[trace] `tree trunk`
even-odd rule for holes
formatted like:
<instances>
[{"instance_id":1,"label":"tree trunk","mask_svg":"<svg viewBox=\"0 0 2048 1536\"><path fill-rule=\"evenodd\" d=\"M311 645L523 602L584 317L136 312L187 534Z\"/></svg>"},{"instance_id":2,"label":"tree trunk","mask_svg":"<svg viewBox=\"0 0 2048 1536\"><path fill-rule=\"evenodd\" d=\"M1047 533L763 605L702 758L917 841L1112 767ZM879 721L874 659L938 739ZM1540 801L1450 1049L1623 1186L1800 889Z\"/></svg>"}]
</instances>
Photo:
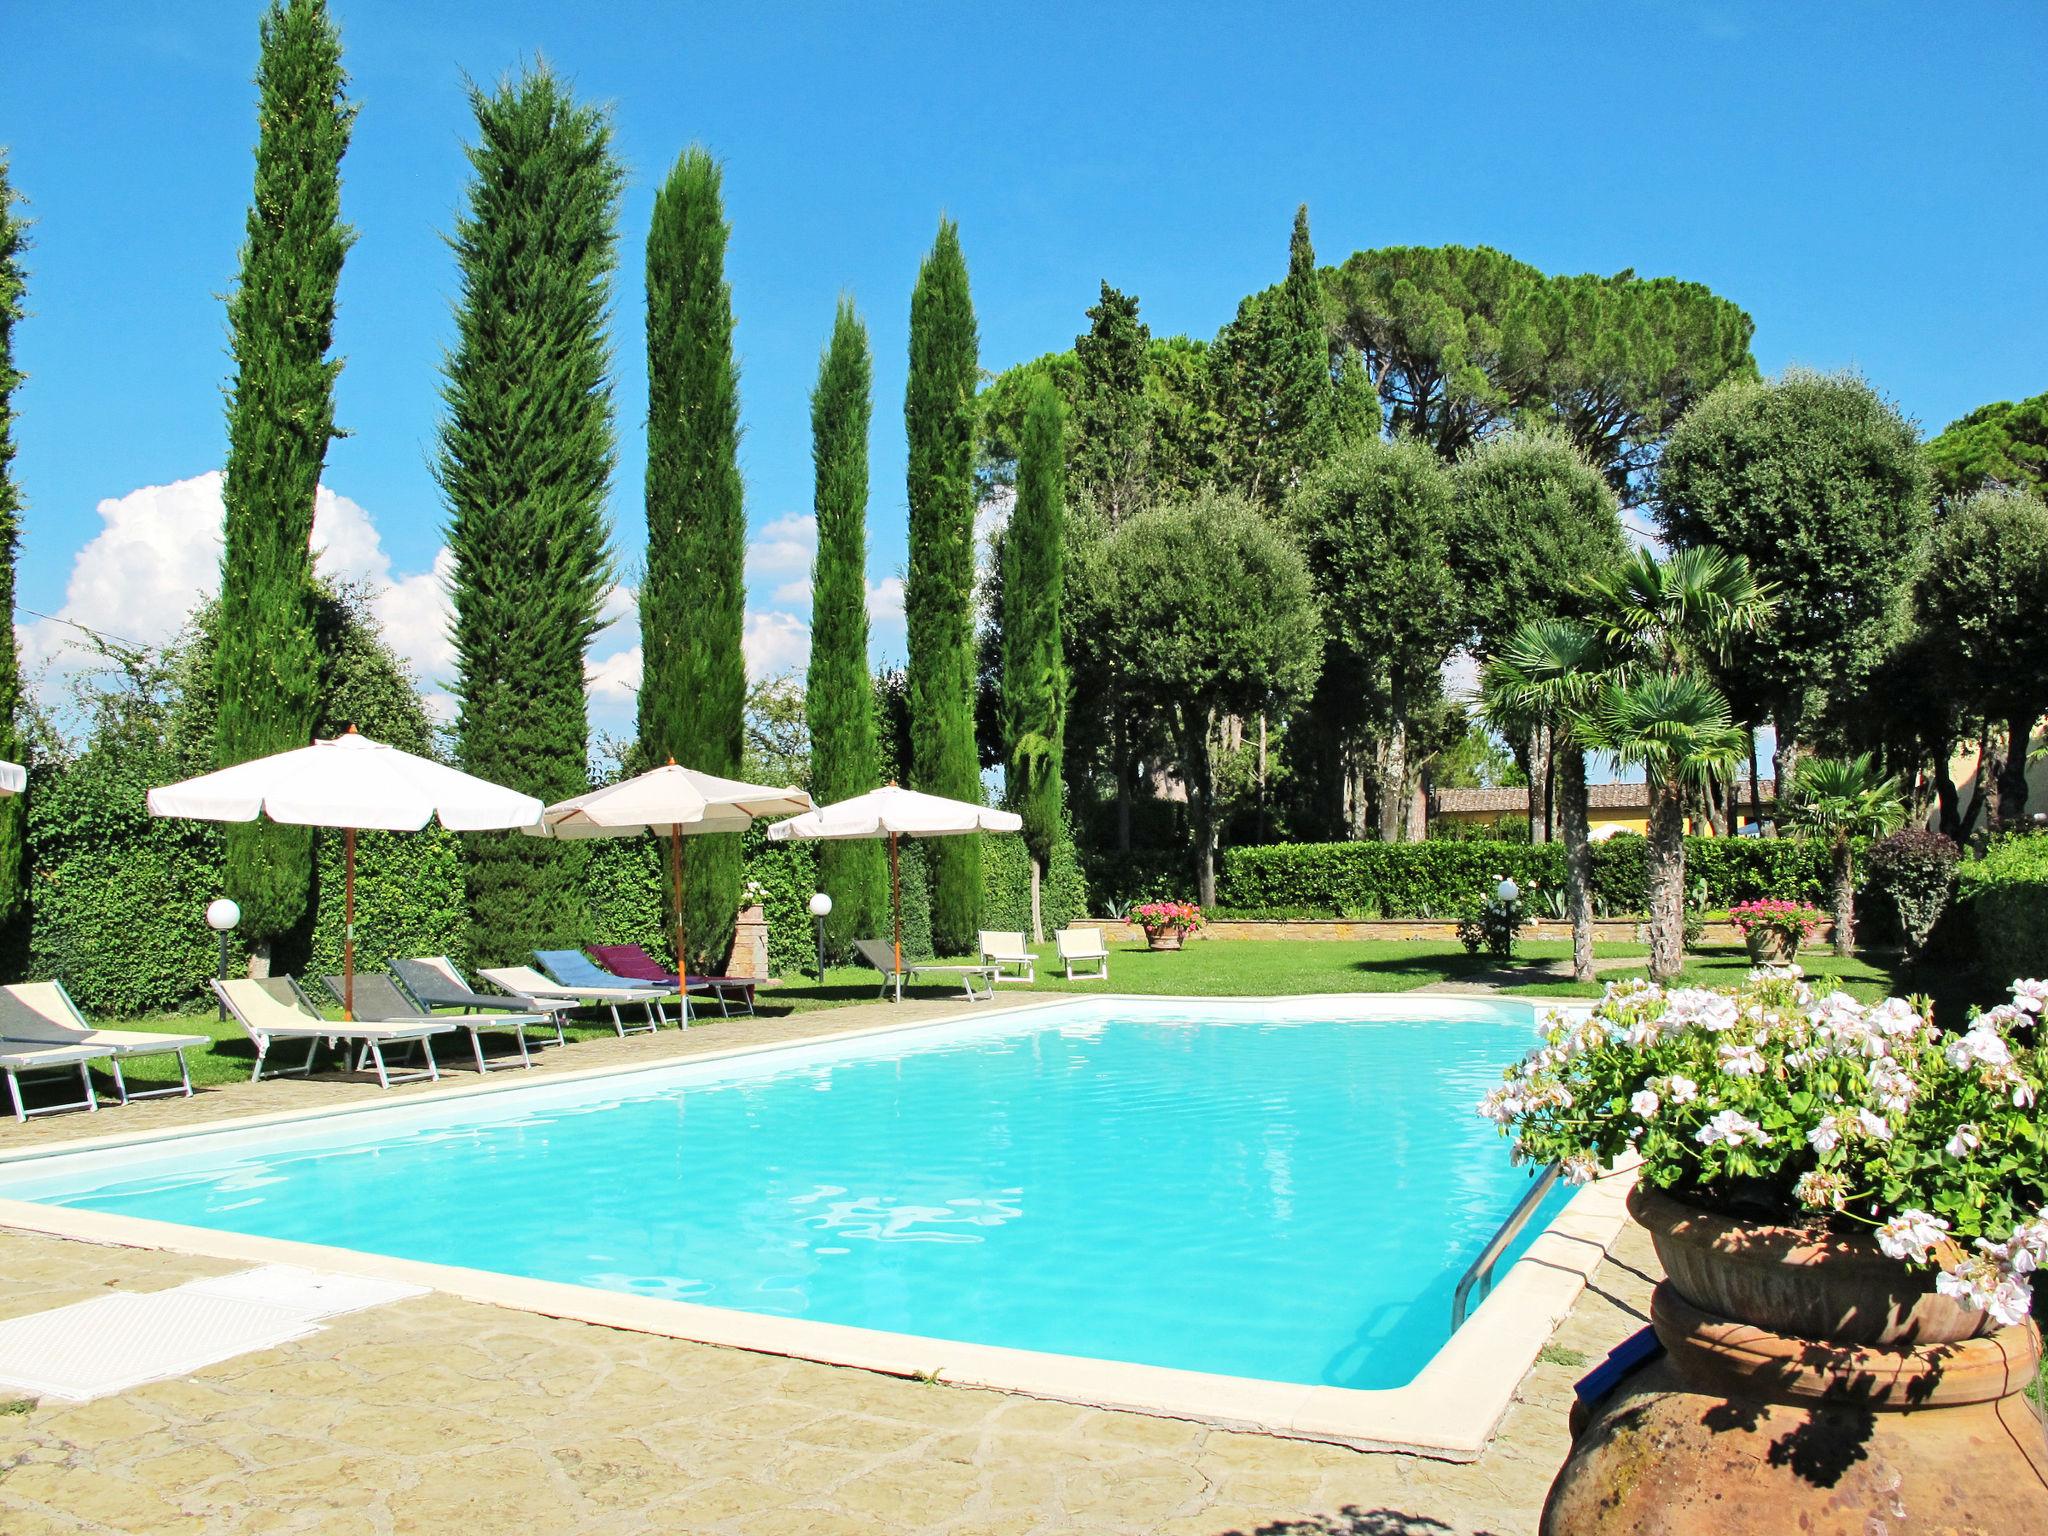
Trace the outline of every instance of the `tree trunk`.
<instances>
[{"instance_id":1,"label":"tree trunk","mask_svg":"<svg viewBox=\"0 0 2048 1536\"><path fill-rule=\"evenodd\" d=\"M1529 784L1529 799L1528 806L1531 843L1548 842L1548 818L1545 792L1550 776L1552 744L1547 730L1539 725L1530 732L1526 773Z\"/></svg>"},{"instance_id":2,"label":"tree trunk","mask_svg":"<svg viewBox=\"0 0 2048 1536\"><path fill-rule=\"evenodd\" d=\"M1748 765L1750 780L1750 824L1755 827L1760 835L1763 830L1763 817L1757 735L1756 728L1752 725L1747 730L1748 754Z\"/></svg>"},{"instance_id":3,"label":"tree trunk","mask_svg":"<svg viewBox=\"0 0 2048 1536\"><path fill-rule=\"evenodd\" d=\"M1268 805L1267 801L1269 762L1268 718L1262 710L1258 717L1257 784L1258 797L1257 816L1257 839L1262 845L1268 839Z\"/></svg>"},{"instance_id":4,"label":"tree trunk","mask_svg":"<svg viewBox=\"0 0 2048 1536\"><path fill-rule=\"evenodd\" d=\"M1216 894L1215 863L1217 832L1214 813L1213 734L1216 724L1214 712L1207 712L1197 721L1195 730L1185 732L1190 813L1197 851L1198 902L1205 909L1214 907Z\"/></svg>"},{"instance_id":5,"label":"tree trunk","mask_svg":"<svg viewBox=\"0 0 2048 1536\"><path fill-rule=\"evenodd\" d=\"M2026 823L2026 806L2028 795L2026 768L2033 721L2037 717L2023 711L2014 715L2007 723L2007 750L2001 763L1996 782L1997 797L1994 825L1999 829L2010 832L2022 829Z\"/></svg>"},{"instance_id":6,"label":"tree trunk","mask_svg":"<svg viewBox=\"0 0 2048 1536\"><path fill-rule=\"evenodd\" d=\"M1575 742L1567 741L1559 751L1559 820L1565 852L1568 903L1573 935L1573 974L1575 982L1592 982L1595 978L1593 942L1593 914L1591 894L1591 851L1585 753Z\"/></svg>"},{"instance_id":7,"label":"tree trunk","mask_svg":"<svg viewBox=\"0 0 2048 1536\"><path fill-rule=\"evenodd\" d=\"M1935 757L1934 782L1938 812L1937 830L1943 835L1960 844L1964 835L1960 810L1960 797L1958 788L1953 778L1945 751L1938 750Z\"/></svg>"},{"instance_id":8,"label":"tree trunk","mask_svg":"<svg viewBox=\"0 0 2048 1536\"><path fill-rule=\"evenodd\" d=\"M1832 902L1835 927L1833 949L1838 956L1848 956L1854 952L1854 882L1853 849L1850 837L1846 832L1837 832L1832 843Z\"/></svg>"},{"instance_id":9,"label":"tree trunk","mask_svg":"<svg viewBox=\"0 0 2048 1536\"><path fill-rule=\"evenodd\" d=\"M1345 761L1346 806L1345 813L1347 836L1354 841L1366 841L1371 828L1369 813L1371 799L1368 786L1369 777L1366 754L1361 746L1355 746L1348 751Z\"/></svg>"},{"instance_id":10,"label":"tree trunk","mask_svg":"<svg viewBox=\"0 0 2048 1536\"><path fill-rule=\"evenodd\" d=\"M268 938L250 943L247 950L247 976L252 979L268 979L271 973L272 945Z\"/></svg>"},{"instance_id":11,"label":"tree trunk","mask_svg":"<svg viewBox=\"0 0 2048 1536\"><path fill-rule=\"evenodd\" d=\"M1132 820L1131 787L1132 764L1129 759L1127 740L1127 722L1123 710L1118 708L1113 728L1112 754L1116 781L1116 833L1118 850L1123 853L1131 852Z\"/></svg>"},{"instance_id":12,"label":"tree trunk","mask_svg":"<svg viewBox=\"0 0 2048 1536\"><path fill-rule=\"evenodd\" d=\"M1774 718L1776 733L1773 754L1775 804L1777 808L1784 805L1795 784L1798 745L1796 735L1797 724L1788 710L1781 710ZM1766 835L1773 837L1778 835L1778 816L1775 808Z\"/></svg>"},{"instance_id":13,"label":"tree trunk","mask_svg":"<svg viewBox=\"0 0 2048 1536\"><path fill-rule=\"evenodd\" d=\"M1651 953L1649 970L1653 979L1662 982L1676 977L1682 968L1685 891L1684 786L1675 782L1650 786L1651 802L1646 849L1647 885Z\"/></svg>"},{"instance_id":14,"label":"tree trunk","mask_svg":"<svg viewBox=\"0 0 2048 1536\"><path fill-rule=\"evenodd\" d=\"M1396 719L1386 737L1380 775L1380 789L1377 817L1380 840L1385 844L1403 842L1405 830L1405 792L1407 785L1407 732L1405 719L1401 718L1397 707Z\"/></svg>"}]
</instances>

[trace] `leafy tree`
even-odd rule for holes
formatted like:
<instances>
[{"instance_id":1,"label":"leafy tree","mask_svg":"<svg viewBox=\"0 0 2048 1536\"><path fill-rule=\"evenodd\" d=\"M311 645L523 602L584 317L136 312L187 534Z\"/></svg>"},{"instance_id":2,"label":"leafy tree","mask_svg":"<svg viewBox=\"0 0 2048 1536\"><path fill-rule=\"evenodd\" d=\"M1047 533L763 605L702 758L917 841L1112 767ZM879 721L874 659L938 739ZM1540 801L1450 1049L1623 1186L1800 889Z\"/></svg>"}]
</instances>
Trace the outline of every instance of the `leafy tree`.
<instances>
[{"instance_id":1,"label":"leafy tree","mask_svg":"<svg viewBox=\"0 0 2048 1536\"><path fill-rule=\"evenodd\" d=\"M14 622L17 560L22 500L10 468L15 454L13 393L24 377L14 365L13 328L25 313L26 271L21 258L29 242L5 157L0 155L0 628L0 759L24 765L30 753L18 719L24 703ZM0 923L20 911L26 895L26 805L20 795L0 798Z\"/></svg>"},{"instance_id":2,"label":"leafy tree","mask_svg":"<svg viewBox=\"0 0 2048 1536\"><path fill-rule=\"evenodd\" d=\"M1710 681L1692 672L1641 672L1604 686L1594 713L1599 743L1625 769L1641 769L1649 791L1650 807L1645 853L1651 953L1649 971L1657 981L1675 977L1683 966L1683 918L1685 902L1685 823L1689 802L1737 762L1747 737L1732 722L1726 700Z\"/></svg>"},{"instance_id":3,"label":"leafy tree","mask_svg":"<svg viewBox=\"0 0 2048 1536\"><path fill-rule=\"evenodd\" d=\"M748 782L767 785L808 787L812 776L812 756L807 709L807 691L801 679L787 674L762 679L749 685L745 706L745 741L740 776Z\"/></svg>"},{"instance_id":4,"label":"leafy tree","mask_svg":"<svg viewBox=\"0 0 2048 1536\"><path fill-rule=\"evenodd\" d=\"M446 362L437 476L450 508L449 544L455 559L452 636L458 666L456 756L464 770L553 802L588 788L584 661L612 577L604 512L615 450L605 333L615 256L617 207L622 178L604 111L578 104L550 71L540 67L489 92L471 88L480 141L468 151L474 175L452 239L460 275L456 343ZM467 876L476 955L499 962L586 937L581 844L490 834L469 839Z\"/></svg>"},{"instance_id":5,"label":"leafy tree","mask_svg":"<svg viewBox=\"0 0 2048 1536\"><path fill-rule=\"evenodd\" d=\"M1147 389L1149 330L1138 317L1138 300L1102 282L1099 303L1087 311L1092 327L1076 339L1074 353L1079 372L1079 396L1074 413L1079 437L1069 471L1076 493L1093 501L1114 525L1148 498L1151 438ZM1027 409L1038 410L1042 391L1032 395Z\"/></svg>"},{"instance_id":6,"label":"leafy tree","mask_svg":"<svg viewBox=\"0 0 2048 1536\"><path fill-rule=\"evenodd\" d=\"M1338 430L1337 396L1332 373L1330 341L1305 205L1295 215L1286 279L1276 289L1247 298L1218 339L1211 365L1219 369L1232 483L1254 499L1277 508L1297 483L1336 446Z\"/></svg>"},{"instance_id":7,"label":"leafy tree","mask_svg":"<svg viewBox=\"0 0 2048 1536\"><path fill-rule=\"evenodd\" d=\"M1192 493L1215 480L1223 464L1227 429L1214 348L1201 341L1178 335L1152 339L1148 348L1146 388L1152 432L1150 461L1154 491L1159 494Z\"/></svg>"},{"instance_id":8,"label":"leafy tree","mask_svg":"<svg viewBox=\"0 0 2048 1536\"><path fill-rule=\"evenodd\" d=\"M1938 692L1970 713L2004 726L2008 745L1997 775L1996 820L2012 828L2023 823L2028 794L2025 771L2032 729L2048 709L2048 628L2040 620L2040 595L2048 589L2048 507L2030 493L1986 488L1953 503L1934 530L1914 595L1925 641L1912 654L1931 671Z\"/></svg>"},{"instance_id":9,"label":"leafy tree","mask_svg":"<svg viewBox=\"0 0 2048 1536\"><path fill-rule=\"evenodd\" d=\"M1881 771L1870 753L1848 758L1816 758L1806 763L1786 809L1792 821L1828 841L1832 868L1831 893L1835 926L1834 949L1839 956L1853 953L1855 877L1853 839L1881 837L1898 830L1906 816L1896 781Z\"/></svg>"},{"instance_id":10,"label":"leafy tree","mask_svg":"<svg viewBox=\"0 0 2048 1536\"><path fill-rule=\"evenodd\" d=\"M1735 663L1767 705L1777 731L1776 768L1780 796L1793 784L1796 748L1821 696L1847 697L1859 691L1901 632L1905 597L1929 524L1928 471L1913 428L1860 378L1793 372L1768 383L1740 381L1723 385L1687 415L1670 437L1659 471L1659 521L1668 541L1677 546L1716 545L1745 556L1758 577L1776 587L1779 600L1773 621L1739 650Z\"/></svg>"},{"instance_id":11,"label":"leafy tree","mask_svg":"<svg viewBox=\"0 0 2048 1536\"><path fill-rule=\"evenodd\" d=\"M811 401L818 545L812 575L812 626L806 706L811 740L811 790L818 803L830 803L870 791L880 784L873 685L868 670L867 560L868 442L872 412L872 360L867 332L849 299L841 299ZM884 853L878 841L821 841L816 847L819 884L835 903L826 925L828 947L835 956L849 953L853 939L875 934L886 905Z\"/></svg>"},{"instance_id":12,"label":"leafy tree","mask_svg":"<svg viewBox=\"0 0 2048 1536\"><path fill-rule=\"evenodd\" d=\"M262 19L256 173L237 282L227 301L234 374L229 393L219 667L218 766L227 766L307 744L318 703L310 538L326 445L335 435L332 391L342 363L330 358L338 277L354 233L340 220L340 166L356 111L346 98L339 37L322 0L274 0ZM312 875L311 829L261 821L228 826L224 887L238 902L261 969L267 965L269 942L304 920Z\"/></svg>"},{"instance_id":13,"label":"leafy tree","mask_svg":"<svg viewBox=\"0 0 2048 1536\"><path fill-rule=\"evenodd\" d=\"M1632 272L1554 278L1495 249L1450 246L1386 248L1355 253L1327 277L1337 336L1359 350L1395 431L1413 432L1449 460L1501 427L1530 415L1558 424L1619 492L1633 496L1665 435L1691 405L1723 381L1756 376L1749 348L1754 326L1743 310L1700 285L1669 278L1640 279Z\"/></svg>"},{"instance_id":14,"label":"leafy tree","mask_svg":"<svg viewBox=\"0 0 2048 1536\"><path fill-rule=\"evenodd\" d=\"M924 261L912 296L907 390L909 556L905 595L913 789L977 803L981 798L975 727L976 655L973 612L975 483L973 469L978 339L957 225L942 219L933 248ZM979 840L965 837L936 840L930 852L934 941L945 953L963 953L974 947L981 882Z\"/></svg>"},{"instance_id":15,"label":"leafy tree","mask_svg":"<svg viewBox=\"0 0 2048 1536\"><path fill-rule=\"evenodd\" d=\"M1319 700L1332 696L1361 704L1364 726L1380 743L1377 802L1380 838L1389 842L1402 839L1409 788L1408 729L1412 712L1434 697L1442 665L1466 624L1462 589L1452 569L1453 505L1450 475L1427 446L1410 438L1390 442L1374 437L1354 442L1308 474L1287 502L1287 516L1306 557L1317 597L1326 644Z\"/></svg>"},{"instance_id":16,"label":"leafy tree","mask_svg":"<svg viewBox=\"0 0 2048 1536\"><path fill-rule=\"evenodd\" d=\"M1109 539L1104 575L1112 589L1113 642L1134 659L1133 681L1172 736L1188 796L1197 855L1199 901L1213 906L1218 835L1216 753L1224 720L1277 714L1309 693L1320 665L1322 644L1308 566L1294 542L1245 497L1211 492L1186 504L1150 509L1129 518Z\"/></svg>"},{"instance_id":17,"label":"leafy tree","mask_svg":"<svg viewBox=\"0 0 2048 1536\"><path fill-rule=\"evenodd\" d=\"M1553 743L1558 767L1558 811L1566 858L1567 902L1573 930L1573 974L1580 983L1594 981L1592 873L1586 750L1600 738L1593 714L1614 663L1605 643L1590 625L1568 617L1526 620L1496 650L1481 674L1481 709L1488 723L1505 736L1524 737L1543 731Z\"/></svg>"},{"instance_id":18,"label":"leafy tree","mask_svg":"<svg viewBox=\"0 0 2048 1536\"><path fill-rule=\"evenodd\" d=\"M1023 837L1031 859L1032 925L1035 938L1042 938L1040 889L1063 828L1063 775L1067 681L1062 642L1063 537L1065 524L1063 414L1058 394L1041 382L1027 417L1016 501L1004 542L1002 697L1009 797L1023 819Z\"/></svg>"},{"instance_id":19,"label":"leafy tree","mask_svg":"<svg viewBox=\"0 0 2048 1536\"><path fill-rule=\"evenodd\" d=\"M1990 486L2029 491L2048 500L2048 392L2017 402L1998 402L1981 407L1952 423L1925 447L1937 491L1945 498L1958 499Z\"/></svg>"},{"instance_id":20,"label":"leafy tree","mask_svg":"<svg viewBox=\"0 0 2048 1536\"><path fill-rule=\"evenodd\" d=\"M637 701L640 759L650 767L671 759L719 777L737 777L742 766L747 682L743 655L746 521L740 471L738 373L732 349L733 315L723 264L730 231L722 209L722 170L707 152L694 147L681 154L656 196L646 249L649 406L645 505L648 534L645 575L639 594L644 674ZM717 970L729 948L741 881L741 840L730 834L682 839L683 892L692 970Z\"/></svg>"}]
</instances>

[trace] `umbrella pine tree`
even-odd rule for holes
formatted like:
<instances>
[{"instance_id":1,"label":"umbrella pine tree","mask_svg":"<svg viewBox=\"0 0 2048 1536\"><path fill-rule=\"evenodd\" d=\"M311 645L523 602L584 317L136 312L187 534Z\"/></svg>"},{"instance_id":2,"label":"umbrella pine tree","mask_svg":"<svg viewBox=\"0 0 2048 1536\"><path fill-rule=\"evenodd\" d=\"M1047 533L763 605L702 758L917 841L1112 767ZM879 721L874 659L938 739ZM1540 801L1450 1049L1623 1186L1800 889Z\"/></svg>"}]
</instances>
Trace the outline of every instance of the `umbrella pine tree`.
<instances>
[{"instance_id":1,"label":"umbrella pine tree","mask_svg":"<svg viewBox=\"0 0 2048 1536\"><path fill-rule=\"evenodd\" d=\"M1019 459L1017 499L1004 540L1002 698L1010 805L1023 817L1023 835L1031 862L1031 911L1034 940L1044 939L1040 897L1043 875L1062 830L1062 790L1067 682L1061 636L1064 507L1064 430L1061 398L1050 382L1039 381L1028 404Z\"/></svg>"},{"instance_id":2,"label":"umbrella pine tree","mask_svg":"<svg viewBox=\"0 0 2048 1536\"><path fill-rule=\"evenodd\" d=\"M811 399L817 536L812 585L812 632L805 705L811 741L811 793L820 805L835 802L874 790L879 778L873 686L868 668L866 525L872 366L868 335L850 300L842 299ZM882 844L866 840L827 840L817 844L818 884L835 902L826 924L829 952L844 955L855 938L874 936L887 908Z\"/></svg>"},{"instance_id":3,"label":"umbrella pine tree","mask_svg":"<svg viewBox=\"0 0 2048 1536\"><path fill-rule=\"evenodd\" d=\"M615 450L605 334L622 178L603 111L578 104L551 74L540 68L491 91L471 90L479 137L469 154L474 174L452 241L459 269L456 343L447 360L436 473L451 511L447 540L455 559L452 637L457 659L457 757L464 770L552 802L588 788L584 661L612 575L604 514ZM580 845L492 833L469 838L467 869L475 954L482 961L510 960L587 937Z\"/></svg>"},{"instance_id":4,"label":"umbrella pine tree","mask_svg":"<svg viewBox=\"0 0 2048 1536\"><path fill-rule=\"evenodd\" d=\"M229 450L225 467L217 756L222 767L308 744L318 703L320 664L315 635L310 539L325 450L334 435L332 389L342 363L330 357L338 279L354 233L341 220L339 170L356 110L345 98L340 41L322 0L274 0L261 25L257 167L237 282L227 302L234 375L228 403ZM224 887L239 903L258 968L266 964L270 941L296 927L306 915L312 875L311 833L303 828L251 822L227 829Z\"/></svg>"},{"instance_id":5,"label":"umbrella pine tree","mask_svg":"<svg viewBox=\"0 0 2048 1536\"><path fill-rule=\"evenodd\" d=\"M977 803L981 800L975 726L976 663L972 592L975 572L973 459L978 339L957 225L945 219L922 267L912 297L907 392L909 555L905 592L912 789ZM934 945L943 953L965 953L975 944L981 881L979 840L965 837L940 840L930 852Z\"/></svg>"},{"instance_id":6,"label":"umbrella pine tree","mask_svg":"<svg viewBox=\"0 0 2048 1536\"><path fill-rule=\"evenodd\" d=\"M738 461L739 408L730 289L723 272L729 229L722 210L721 169L706 151L692 147L680 157L657 194L646 250L649 407L645 504L648 535L645 578L639 596L644 672L638 705L639 745L649 767L669 759L702 772L731 779L741 773L746 681L743 651L745 511ZM717 835L686 839L682 855L692 970L714 967L730 945L741 876L739 838Z\"/></svg>"}]
</instances>

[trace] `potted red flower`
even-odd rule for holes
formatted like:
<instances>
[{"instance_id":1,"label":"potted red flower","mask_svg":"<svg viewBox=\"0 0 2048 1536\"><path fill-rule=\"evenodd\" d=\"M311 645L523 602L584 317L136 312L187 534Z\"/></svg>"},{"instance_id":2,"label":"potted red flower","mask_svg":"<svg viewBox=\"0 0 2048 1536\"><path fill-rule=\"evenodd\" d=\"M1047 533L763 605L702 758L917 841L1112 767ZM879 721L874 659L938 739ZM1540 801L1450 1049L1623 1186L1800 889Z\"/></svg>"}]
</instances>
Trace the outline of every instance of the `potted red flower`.
<instances>
[{"instance_id":1,"label":"potted red flower","mask_svg":"<svg viewBox=\"0 0 2048 1536\"><path fill-rule=\"evenodd\" d=\"M1200 907L1191 902L1161 901L1139 905L1131 912L1131 920L1144 930L1150 950L1179 950L1187 935L1199 929L1205 921Z\"/></svg>"},{"instance_id":2,"label":"potted red flower","mask_svg":"<svg viewBox=\"0 0 2048 1536\"><path fill-rule=\"evenodd\" d=\"M1756 899L1735 905L1730 909L1729 921L1743 937L1753 962L1760 965L1784 965L1791 960L1804 940L1810 939L1822 920L1820 911L1808 903L1775 899Z\"/></svg>"}]
</instances>

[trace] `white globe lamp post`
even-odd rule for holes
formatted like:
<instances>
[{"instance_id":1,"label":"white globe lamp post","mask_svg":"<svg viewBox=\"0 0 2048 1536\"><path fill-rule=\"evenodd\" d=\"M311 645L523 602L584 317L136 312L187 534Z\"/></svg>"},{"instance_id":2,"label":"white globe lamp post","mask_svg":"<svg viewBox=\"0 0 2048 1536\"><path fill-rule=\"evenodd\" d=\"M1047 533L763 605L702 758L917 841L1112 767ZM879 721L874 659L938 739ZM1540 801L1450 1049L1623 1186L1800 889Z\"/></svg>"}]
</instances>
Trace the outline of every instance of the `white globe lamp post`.
<instances>
[{"instance_id":1,"label":"white globe lamp post","mask_svg":"<svg viewBox=\"0 0 2048 1536\"><path fill-rule=\"evenodd\" d=\"M230 935L239 922L241 913L238 903L224 896L211 902L205 912L205 921L218 935L219 944L218 963L218 975L221 980L227 979ZM227 1016L225 1002L219 1002L219 1020L225 1022Z\"/></svg>"},{"instance_id":2,"label":"white globe lamp post","mask_svg":"<svg viewBox=\"0 0 2048 1536\"><path fill-rule=\"evenodd\" d=\"M818 891L809 899L808 908L814 919L818 978L822 988L825 975L825 919L833 907L832 898L826 892Z\"/></svg>"}]
</instances>

